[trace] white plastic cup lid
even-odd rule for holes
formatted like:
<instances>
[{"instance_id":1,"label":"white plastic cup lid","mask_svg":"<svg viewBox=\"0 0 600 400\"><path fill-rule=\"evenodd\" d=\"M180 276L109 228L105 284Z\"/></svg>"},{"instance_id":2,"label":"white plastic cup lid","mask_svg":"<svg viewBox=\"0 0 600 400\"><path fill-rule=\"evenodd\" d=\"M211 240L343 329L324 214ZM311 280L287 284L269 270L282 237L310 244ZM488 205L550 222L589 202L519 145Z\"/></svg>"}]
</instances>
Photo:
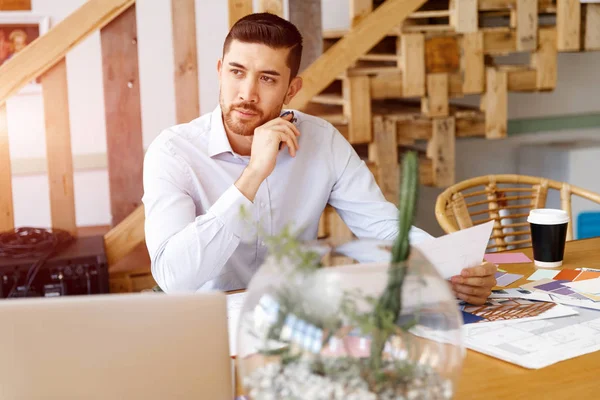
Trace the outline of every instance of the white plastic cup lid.
<instances>
[{"instance_id":1,"label":"white plastic cup lid","mask_svg":"<svg viewBox=\"0 0 600 400\"><path fill-rule=\"evenodd\" d=\"M555 225L567 223L569 222L569 217L566 211L559 209L551 209L545 208L543 209L535 209L531 210L527 220L530 223L541 225Z\"/></svg>"}]
</instances>

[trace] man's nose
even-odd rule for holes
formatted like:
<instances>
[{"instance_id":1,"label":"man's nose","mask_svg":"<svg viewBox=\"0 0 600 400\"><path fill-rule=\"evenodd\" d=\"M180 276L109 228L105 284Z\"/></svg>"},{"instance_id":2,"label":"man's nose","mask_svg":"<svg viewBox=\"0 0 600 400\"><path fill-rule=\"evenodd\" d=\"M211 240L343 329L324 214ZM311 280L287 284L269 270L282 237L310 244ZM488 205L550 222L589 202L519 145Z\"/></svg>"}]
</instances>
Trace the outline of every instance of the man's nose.
<instances>
[{"instance_id":1,"label":"man's nose","mask_svg":"<svg viewBox=\"0 0 600 400\"><path fill-rule=\"evenodd\" d=\"M258 99L257 86L255 80L251 78L245 79L240 88L239 95L240 99L247 102L256 103Z\"/></svg>"}]
</instances>

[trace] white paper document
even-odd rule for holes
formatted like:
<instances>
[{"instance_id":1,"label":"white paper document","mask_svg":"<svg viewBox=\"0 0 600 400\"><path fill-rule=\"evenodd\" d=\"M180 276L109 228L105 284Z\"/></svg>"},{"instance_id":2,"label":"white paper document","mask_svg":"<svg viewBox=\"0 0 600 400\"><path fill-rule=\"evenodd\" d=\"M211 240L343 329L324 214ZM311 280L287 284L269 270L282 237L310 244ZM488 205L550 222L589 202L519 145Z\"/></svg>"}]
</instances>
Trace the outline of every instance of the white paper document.
<instances>
[{"instance_id":1,"label":"white paper document","mask_svg":"<svg viewBox=\"0 0 600 400\"><path fill-rule=\"evenodd\" d=\"M237 333L240 316L246 295L246 292L242 292L240 293L230 294L226 296L227 298L227 307L228 329L229 339L230 355L233 356L237 354Z\"/></svg>"},{"instance_id":2,"label":"white paper document","mask_svg":"<svg viewBox=\"0 0 600 400\"><path fill-rule=\"evenodd\" d=\"M463 268L475 266L483 262L483 258L493 227L493 221L466 229L437 238L423 241L413 245L434 265L443 278L447 279L460 273ZM336 253L352 258L362 263L381 262L390 262L392 253L388 249L393 245L393 241L367 240L362 239L348 242L335 248Z\"/></svg>"},{"instance_id":3,"label":"white paper document","mask_svg":"<svg viewBox=\"0 0 600 400\"><path fill-rule=\"evenodd\" d=\"M465 331L465 343L468 348L530 369L539 369L564 360L600 350L600 311L585 309L578 309L578 315L524 322L489 325L471 324L470 328Z\"/></svg>"},{"instance_id":4,"label":"white paper document","mask_svg":"<svg viewBox=\"0 0 600 400\"><path fill-rule=\"evenodd\" d=\"M478 265L482 262L493 227L493 220L484 224L479 225L440 237L432 240L428 240L415 245L422 253L436 268L443 278L447 279L460 273L464 268Z\"/></svg>"}]
</instances>

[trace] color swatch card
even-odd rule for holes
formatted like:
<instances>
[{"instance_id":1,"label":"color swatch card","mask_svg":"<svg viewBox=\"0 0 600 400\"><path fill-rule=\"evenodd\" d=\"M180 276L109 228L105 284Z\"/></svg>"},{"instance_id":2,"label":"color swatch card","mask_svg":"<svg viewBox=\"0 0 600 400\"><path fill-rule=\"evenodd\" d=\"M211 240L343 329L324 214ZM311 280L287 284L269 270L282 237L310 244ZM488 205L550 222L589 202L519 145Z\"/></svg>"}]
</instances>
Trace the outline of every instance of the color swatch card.
<instances>
[{"instance_id":1,"label":"color swatch card","mask_svg":"<svg viewBox=\"0 0 600 400\"><path fill-rule=\"evenodd\" d=\"M573 299L582 300L587 300L587 298L578 293L574 290L566 285L569 281L554 280L550 280L550 282L537 281L533 288L538 291L546 292L550 294L557 294L563 296L567 296ZM526 285L529 286L530 284Z\"/></svg>"},{"instance_id":2,"label":"color swatch card","mask_svg":"<svg viewBox=\"0 0 600 400\"><path fill-rule=\"evenodd\" d=\"M565 283L565 286L569 287L581 293L588 293L594 295L600 294L600 278L596 278L594 279L584 280L573 282Z\"/></svg>"},{"instance_id":3,"label":"color swatch card","mask_svg":"<svg viewBox=\"0 0 600 400\"><path fill-rule=\"evenodd\" d=\"M484 259L490 263L499 264L524 263L529 263L532 261L523 253L490 253L484 255Z\"/></svg>"},{"instance_id":4,"label":"color swatch card","mask_svg":"<svg viewBox=\"0 0 600 400\"><path fill-rule=\"evenodd\" d=\"M501 287L505 287L515 282L523 277L523 275L509 273L503 272L497 272L496 274L497 286Z\"/></svg>"},{"instance_id":5,"label":"color swatch card","mask_svg":"<svg viewBox=\"0 0 600 400\"><path fill-rule=\"evenodd\" d=\"M571 282L574 281L579 281L600 278L600 272L594 271L589 271L578 269L549 270L545 269L539 269L530 276L526 280L535 281L545 279L563 280Z\"/></svg>"}]
</instances>

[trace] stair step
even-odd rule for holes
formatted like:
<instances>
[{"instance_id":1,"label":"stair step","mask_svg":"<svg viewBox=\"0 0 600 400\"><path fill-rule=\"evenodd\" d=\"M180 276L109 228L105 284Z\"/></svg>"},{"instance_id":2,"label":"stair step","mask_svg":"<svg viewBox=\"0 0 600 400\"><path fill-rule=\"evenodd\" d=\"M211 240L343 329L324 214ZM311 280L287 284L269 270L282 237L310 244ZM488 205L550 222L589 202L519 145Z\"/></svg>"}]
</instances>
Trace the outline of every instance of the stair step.
<instances>
[{"instance_id":1,"label":"stair step","mask_svg":"<svg viewBox=\"0 0 600 400\"><path fill-rule=\"evenodd\" d=\"M445 9L447 10L440 10L422 11L414 12L407 17L409 19L432 18L438 18L449 17L450 15L450 10Z\"/></svg>"},{"instance_id":2,"label":"stair step","mask_svg":"<svg viewBox=\"0 0 600 400\"><path fill-rule=\"evenodd\" d=\"M332 105L337 105L342 106L346 103L345 102L342 96L338 94L323 94L315 96L314 96L311 101L315 103L321 104Z\"/></svg>"},{"instance_id":3,"label":"stair step","mask_svg":"<svg viewBox=\"0 0 600 400\"><path fill-rule=\"evenodd\" d=\"M341 113L339 114L330 114L316 115L316 116L325 120L333 125L348 125L348 118L342 114Z\"/></svg>"},{"instance_id":4,"label":"stair step","mask_svg":"<svg viewBox=\"0 0 600 400\"><path fill-rule=\"evenodd\" d=\"M359 60L364 61L389 61L394 62L398 61L399 56L396 54L366 54L364 55L359 57Z\"/></svg>"}]
</instances>

